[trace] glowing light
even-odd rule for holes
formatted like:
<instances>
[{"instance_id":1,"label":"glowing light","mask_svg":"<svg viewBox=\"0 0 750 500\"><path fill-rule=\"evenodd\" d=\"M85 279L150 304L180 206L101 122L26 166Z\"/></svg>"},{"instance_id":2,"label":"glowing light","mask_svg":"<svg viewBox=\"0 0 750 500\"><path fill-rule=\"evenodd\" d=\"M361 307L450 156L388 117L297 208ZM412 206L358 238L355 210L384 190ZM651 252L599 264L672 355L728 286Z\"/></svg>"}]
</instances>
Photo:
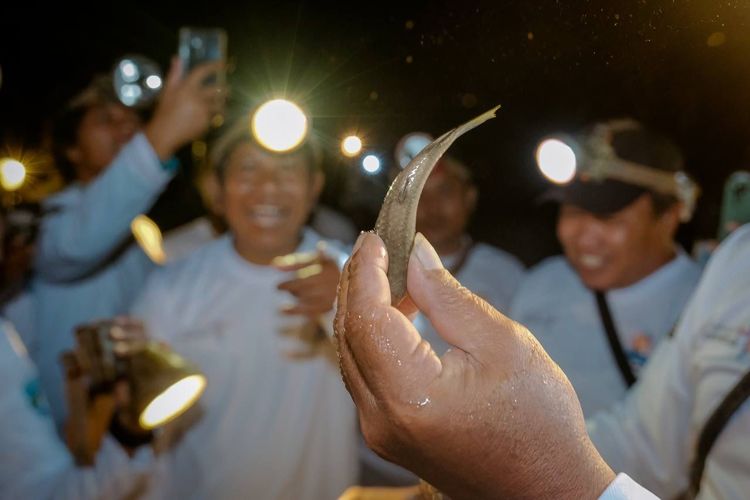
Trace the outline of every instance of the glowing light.
<instances>
[{"instance_id":1,"label":"glowing light","mask_svg":"<svg viewBox=\"0 0 750 500\"><path fill-rule=\"evenodd\" d=\"M120 70L124 81L130 83L136 82L140 77L140 73L136 64L131 60L129 59L125 59L120 62Z\"/></svg>"},{"instance_id":2,"label":"glowing light","mask_svg":"<svg viewBox=\"0 0 750 500\"><path fill-rule=\"evenodd\" d=\"M144 410L139 419L139 423L146 429L151 429L159 426L174 418L183 412L195 402L205 389L206 381L205 377L198 375L191 375L173 384L153 400Z\"/></svg>"},{"instance_id":3,"label":"glowing light","mask_svg":"<svg viewBox=\"0 0 750 500\"><path fill-rule=\"evenodd\" d=\"M351 135L344 138L341 144L341 149L343 154L348 157L353 157L359 154L362 149L362 142L360 138L354 135Z\"/></svg>"},{"instance_id":4,"label":"glowing light","mask_svg":"<svg viewBox=\"0 0 750 500\"><path fill-rule=\"evenodd\" d=\"M563 184L570 182L576 174L576 157L572 148L563 142L557 139L548 139L543 141L538 147L536 153L536 160L539 167L544 176L554 183Z\"/></svg>"},{"instance_id":5,"label":"glowing light","mask_svg":"<svg viewBox=\"0 0 750 500\"><path fill-rule=\"evenodd\" d=\"M120 92L120 96L123 103L128 106L131 106L137 103L139 98L142 96L142 90L138 85L134 84L126 84L122 86Z\"/></svg>"},{"instance_id":6,"label":"glowing light","mask_svg":"<svg viewBox=\"0 0 750 500\"><path fill-rule=\"evenodd\" d=\"M422 132L413 132L403 137L396 146L395 153L396 160L401 168L405 168L412 159L425 147L432 142L433 138L429 134Z\"/></svg>"},{"instance_id":7,"label":"glowing light","mask_svg":"<svg viewBox=\"0 0 750 500\"><path fill-rule=\"evenodd\" d=\"M163 246L163 240L161 231L154 221L144 215L138 215L131 223L131 230L137 242L146 255L156 264L162 264L166 262L167 258Z\"/></svg>"},{"instance_id":8,"label":"glowing light","mask_svg":"<svg viewBox=\"0 0 750 500\"><path fill-rule=\"evenodd\" d=\"M151 75L146 78L146 85L151 89L157 89L161 87L162 85L162 80L160 76L156 75Z\"/></svg>"},{"instance_id":9,"label":"glowing light","mask_svg":"<svg viewBox=\"0 0 750 500\"><path fill-rule=\"evenodd\" d=\"M362 166L365 171L370 174L375 174L379 172L381 168L381 163L378 157L372 154L365 156L362 162Z\"/></svg>"},{"instance_id":10,"label":"glowing light","mask_svg":"<svg viewBox=\"0 0 750 500\"><path fill-rule=\"evenodd\" d=\"M0 161L0 185L7 191L13 191L19 189L23 184L26 178L26 167L20 161L9 158Z\"/></svg>"},{"instance_id":11,"label":"glowing light","mask_svg":"<svg viewBox=\"0 0 750 500\"><path fill-rule=\"evenodd\" d=\"M291 150L300 144L304 139L307 133L308 119L300 107L289 101L281 99L276 99L263 104L254 114L251 125L253 134L260 144L270 150L280 152Z\"/></svg>"}]
</instances>

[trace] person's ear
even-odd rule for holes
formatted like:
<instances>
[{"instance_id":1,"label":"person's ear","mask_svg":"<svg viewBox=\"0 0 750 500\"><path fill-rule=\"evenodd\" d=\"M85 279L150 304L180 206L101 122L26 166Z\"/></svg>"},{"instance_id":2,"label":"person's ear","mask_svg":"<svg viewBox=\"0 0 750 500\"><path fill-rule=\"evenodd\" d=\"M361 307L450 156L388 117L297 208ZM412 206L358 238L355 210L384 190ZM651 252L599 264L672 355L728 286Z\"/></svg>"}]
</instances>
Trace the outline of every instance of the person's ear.
<instances>
[{"instance_id":1,"label":"person's ear","mask_svg":"<svg viewBox=\"0 0 750 500\"><path fill-rule=\"evenodd\" d=\"M669 207L661 214L658 217L660 226L664 234L669 236L670 241L673 240L676 233L681 223L681 218L680 216L682 208L681 203L678 202L673 204Z\"/></svg>"},{"instance_id":2,"label":"person's ear","mask_svg":"<svg viewBox=\"0 0 750 500\"><path fill-rule=\"evenodd\" d=\"M205 205L209 212L215 214L219 214L219 199L223 196L222 181L215 170L211 170L211 171L203 173L197 180L198 189Z\"/></svg>"},{"instance_id":3,"label":"person's ear","mask_svg":"<svg viewBox=\"0 0 750 500\"><path fill-rule=\"evenodd\" d=\"M325 180L325 176L322 171L318 170L312 174L310 193L309 199L311 206L314 206L317 202L323 188Z\"/></svg>"},{"instance_id":4,"label":"person's ear","mask_svg":"<svg viewBox=\"0 0 750 500\"><path fill-rule=\"evenodd\" d=\"M78 166L82 159L82 153L78 145L69 147L65 151L65 158L74 166Z\"/></svg>"},{"instance_id":5,"label":"person's ear","mask_svg":"<svg viewBox=\"0 0 750 500\"><path fill-rule=\"evenodd\" d=\"M222 216L222 217L226 216L226 193L225 182L218 174L214 176L215 180L215 190L213 193L212 205L209 209L214 211L215 215Z\"/></svg>"},{"instance_id":6,"label":"person's ear","mask_svg":"<svg viewBox=\"0 0 750 500\"><path fill-rule=\"evenodd\" d=\"M470 185L472 186L467 187L466 197L467 203L469 209L469 213L473 213L475 211L478 201L478 190L476 186Z\"/></svg>"}]
</instances>

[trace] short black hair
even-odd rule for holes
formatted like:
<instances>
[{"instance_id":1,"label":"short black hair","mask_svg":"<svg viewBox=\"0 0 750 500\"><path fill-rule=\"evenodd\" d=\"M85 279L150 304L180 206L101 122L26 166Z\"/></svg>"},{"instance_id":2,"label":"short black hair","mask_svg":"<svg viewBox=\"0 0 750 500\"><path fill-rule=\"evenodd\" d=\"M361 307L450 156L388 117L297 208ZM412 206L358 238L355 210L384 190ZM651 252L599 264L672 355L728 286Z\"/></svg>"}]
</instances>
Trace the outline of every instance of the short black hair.
<instances>
[{"instance_id":1,"label":"short black hair","mask_svg":"<svg viewBox=\"0 0 750 500\"><path fill-rule=\"evenodd\" d=\"M306 163L311 173L322 171L322 156L316 141L309 135L301 145L291 151L278 153L271 151L259 144L250 131L249 121L244 117L227 126L210 146L211 151L209 157L210 166L221 181L223 180L229 156L239 144L248 143L255 145L270 154L281 156L302 156Z\"/></svg>"},{"instance_id":2,"label":"short black hair","mask_svg":"<svg viewBox=\"0 0 750 500\"><path fill-rule=\"evenodd\" d=\"M50 129L50 147L54 162L65 182L73 182L76 178L76 167L68 158L67 151L77 143L80 126L87 112L94 107L107 104L120 102L115 93L111 76L102 74L95 76L88 85L62 106L53 117Z\"/></svg>"}]
</instances>

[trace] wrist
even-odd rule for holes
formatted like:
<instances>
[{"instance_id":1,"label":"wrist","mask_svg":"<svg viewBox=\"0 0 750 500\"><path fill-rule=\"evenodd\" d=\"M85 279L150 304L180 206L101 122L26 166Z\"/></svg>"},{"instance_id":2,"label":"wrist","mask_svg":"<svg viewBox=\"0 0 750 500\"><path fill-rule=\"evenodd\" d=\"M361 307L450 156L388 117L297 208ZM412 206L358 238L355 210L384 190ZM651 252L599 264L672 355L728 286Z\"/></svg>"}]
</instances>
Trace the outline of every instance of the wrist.
<instances>
[{"instance_id":1,"label":"wrist","mask_svg":"<svg viewBox=\"0 0 750 500\"><path fill-rule=\"evenodd\" d=\"M178 147L168 130L171 128L160 123L157 117L147 124L144 134L156 154L161 161L165 162L175 155Z\"/></svg>"}]
</instances>

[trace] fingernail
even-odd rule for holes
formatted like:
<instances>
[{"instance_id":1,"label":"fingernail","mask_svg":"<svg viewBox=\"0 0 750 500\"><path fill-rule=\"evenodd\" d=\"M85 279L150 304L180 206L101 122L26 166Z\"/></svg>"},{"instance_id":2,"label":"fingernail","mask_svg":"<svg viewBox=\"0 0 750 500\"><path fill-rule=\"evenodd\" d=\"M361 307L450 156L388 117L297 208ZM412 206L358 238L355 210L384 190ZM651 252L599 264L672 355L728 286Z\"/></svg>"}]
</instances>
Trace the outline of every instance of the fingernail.
<instances>
[{"instance_id":1,"label":"fingernail","mask_svg":"<svg viewBox=\"0 0 750 500\"><path fill-rule=\"evenodd\" d=\"M413 250L418 260L423 267L428 270L442 269L443 265L438 254L437 253L428 241L421 233L417 233L415 237L414 248Z\"/></svg>"},{"instance_id":2,"label":"fingernail","mask_svg":"<svg viewBox=\"0 0 750 500\"><path fill-rule=\"evenodd\" d=\"M361 246L368 233L369 232L363 231L362 231L359 236L355 242L355 243L352 250L352 255L354 255Z\"/></svg>"}]
</instances>

